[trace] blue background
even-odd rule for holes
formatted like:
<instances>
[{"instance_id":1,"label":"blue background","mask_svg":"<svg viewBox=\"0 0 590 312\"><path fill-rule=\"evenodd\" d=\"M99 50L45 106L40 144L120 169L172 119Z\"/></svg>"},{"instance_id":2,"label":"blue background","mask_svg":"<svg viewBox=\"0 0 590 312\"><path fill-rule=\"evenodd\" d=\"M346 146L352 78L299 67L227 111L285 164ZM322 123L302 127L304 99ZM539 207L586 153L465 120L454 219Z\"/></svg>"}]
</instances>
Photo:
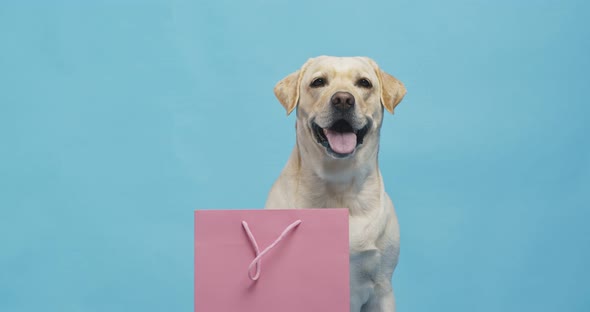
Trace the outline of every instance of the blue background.
<instances>
[{"instance_id":1,"label":"blue background","mask_svg":"<svg viewBox=\"0 0 590 312\"><path fill-rule=\"evenodd\" d=\"M405 83L409 92L392 117L387 115L382 131L380 162L387 189L394 201L401 224L402 248L400 263L394 277L399 311L590 311L590 211L590 160L589 127L590 18L588 1L354 1L128 1L3 1L0 8L0 311L192 311L193 210L199 208L262 208L269 188L287 160L294 143L294 116L287 117L271 91L275 83L315 55L367 55Z\"/></svg>"}]
</instances>

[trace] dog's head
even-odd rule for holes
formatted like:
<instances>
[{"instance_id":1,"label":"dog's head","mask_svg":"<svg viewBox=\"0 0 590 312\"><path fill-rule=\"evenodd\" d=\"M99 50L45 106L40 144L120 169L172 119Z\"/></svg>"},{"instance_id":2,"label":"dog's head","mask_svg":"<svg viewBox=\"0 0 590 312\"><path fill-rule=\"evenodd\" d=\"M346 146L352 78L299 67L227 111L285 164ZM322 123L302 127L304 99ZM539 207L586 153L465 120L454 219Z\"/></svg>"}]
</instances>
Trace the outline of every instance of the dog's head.
<instances>
[{"instance_id":1,"label":"dog's head","mask_svg":"<svg viewBox=\"0 0 590 312\"><path fill-rule=\"evenodd\" d=\"M382 71L373 60L365 57L337 57L321 56L307 61L302 68L286 77L276 85L274 91L276 96L285 108L288 114L297 107L297 128L298 136L305 136L316 143L316 147L333 158L340 159L353 157L356 151L367 145L377 147L384 107L391 113L407 92L402 83L392 76Z\"/></svg>"}]
</instances>

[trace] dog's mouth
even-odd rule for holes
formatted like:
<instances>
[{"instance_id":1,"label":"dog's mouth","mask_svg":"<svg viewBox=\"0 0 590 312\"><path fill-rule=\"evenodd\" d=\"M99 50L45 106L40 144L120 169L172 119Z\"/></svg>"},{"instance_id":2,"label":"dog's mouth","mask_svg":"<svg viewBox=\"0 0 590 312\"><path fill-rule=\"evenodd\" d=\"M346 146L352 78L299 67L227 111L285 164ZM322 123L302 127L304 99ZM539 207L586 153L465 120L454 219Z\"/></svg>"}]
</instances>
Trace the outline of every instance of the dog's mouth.
<instances>
[{"instance_id":1,"label":"dog's mouth","mask_svg":"<svg viewBox=\"0 0 590 312\"><path fill-rule=\"evenodd\" d=\"M342 119L335 122L328 128L322 128L314 122L311 124L313 132L318 143L326 148L329 153L338 158L344 158L353 154L358 146L362 144L365 136L369 130L370 122L368 122L362 129L354 129L347 120Z\"/></svg>"}]
</instances>

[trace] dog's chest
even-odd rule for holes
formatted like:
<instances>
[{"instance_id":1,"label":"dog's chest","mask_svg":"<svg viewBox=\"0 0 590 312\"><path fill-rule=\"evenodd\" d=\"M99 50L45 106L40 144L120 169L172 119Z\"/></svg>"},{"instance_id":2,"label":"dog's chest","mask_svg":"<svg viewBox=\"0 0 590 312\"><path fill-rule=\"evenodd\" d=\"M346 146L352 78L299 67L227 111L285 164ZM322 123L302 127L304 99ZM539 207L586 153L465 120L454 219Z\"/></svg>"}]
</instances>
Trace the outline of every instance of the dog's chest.
<instances>
[{"instance_id":1,"label":"dog's chest","mask_svg":"<svg viewBox=\"0 0 590 312\"><path fill-rule=\"evenodd\" d=\"M369 188L364 192L333 192L327 188L320 188L315 190L318 196L304 197L304 202L298 202L297 207L338 208L346 208L350 209L349 230L351 277L356 285L361 280L372 280L379 279L379 275L385 275L393 271L393 267L397 261L399 238L397 226L393 209L388 203L387 196L379 192L374 192L376 188Z\"/></svg>"},{"instance_id":2,"label":"dog's chest","mask_svg":"<svg viewBox=\"0 0 590 312\"><path fill-rule=\"evenodd\" d=\"M322 190L322 195L315 198L315 203L317 207L332 208L347 208L352 212L372 211L381 206L380 197L374 193L366 191L362 192L333 191L327 188Z\"/></svg>"}]
</instances>

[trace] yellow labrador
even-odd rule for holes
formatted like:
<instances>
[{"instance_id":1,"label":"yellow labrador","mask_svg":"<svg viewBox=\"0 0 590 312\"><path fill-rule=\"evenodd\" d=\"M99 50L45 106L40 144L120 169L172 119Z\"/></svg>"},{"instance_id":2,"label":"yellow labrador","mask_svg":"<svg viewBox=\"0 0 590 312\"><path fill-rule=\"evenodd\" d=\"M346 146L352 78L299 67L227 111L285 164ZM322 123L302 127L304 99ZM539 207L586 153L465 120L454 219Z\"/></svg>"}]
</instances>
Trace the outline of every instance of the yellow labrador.
<instances>
[{"instance_id":1,"label":"yellow labrador","mask_svg":"<svg viewBox=\"0 0 590 312\"><path fill-rule=\"evenodd\" d=\"M402 83L392 76L382 71L373 60L365 57L337 57L321 56L307 61L302 67L279 82L274 89L276 97L290 114L297 106L296 145L284 169L270 191L265 208L348 208L350 212L350 254L351 312L395 312L395 304L391 279L398 260L399 250L399 228L393 204L385 191L378 165L378 147L384 108L391 113L407 92Z\"/></svg>"}]
</instances>

